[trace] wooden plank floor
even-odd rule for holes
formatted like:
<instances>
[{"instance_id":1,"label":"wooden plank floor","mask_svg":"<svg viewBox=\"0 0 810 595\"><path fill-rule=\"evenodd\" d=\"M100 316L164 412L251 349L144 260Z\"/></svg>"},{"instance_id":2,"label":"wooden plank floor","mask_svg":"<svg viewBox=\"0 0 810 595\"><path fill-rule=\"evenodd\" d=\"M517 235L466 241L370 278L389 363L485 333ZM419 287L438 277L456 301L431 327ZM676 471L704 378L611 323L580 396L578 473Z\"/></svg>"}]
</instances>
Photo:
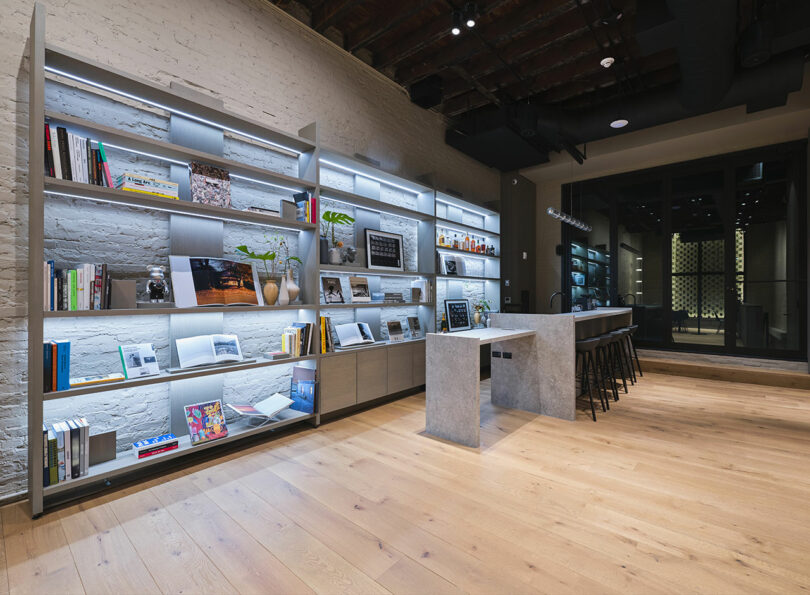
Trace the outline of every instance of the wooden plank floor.
<instances>
[{"instance_id":1,"label":"wooden plank floor","mask_svg":"<svg viewBox=\"0 0 810 595\"><path fill-rule=\"evenodd\" d=\"M483 405L481 449L468 449L424 436L424 394L414 396L133 487L90 499L30 521L22 503L1 509L0 593L507 593L799 593L810 589L810 396L806 391L649 374L594 424L583 411L574 423Z\"/></svg>"}]
</instances>

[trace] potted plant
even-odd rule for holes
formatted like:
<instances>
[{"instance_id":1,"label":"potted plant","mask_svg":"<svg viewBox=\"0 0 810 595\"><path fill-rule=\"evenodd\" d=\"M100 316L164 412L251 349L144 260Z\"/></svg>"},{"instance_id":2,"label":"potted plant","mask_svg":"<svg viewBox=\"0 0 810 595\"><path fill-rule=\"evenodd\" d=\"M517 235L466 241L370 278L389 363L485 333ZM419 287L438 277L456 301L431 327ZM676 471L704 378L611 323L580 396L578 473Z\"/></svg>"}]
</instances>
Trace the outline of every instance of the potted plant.
<instances>
[{"instance_id":1,"label":"potted plant","mask_svg":"<svg viewBox=\"0 0 810 595\"><path fill-rule=\"evenodd\" d=\"M473 318L476 325L481 324L482 318L482 314L491 310L491 301L485 298L481 298L473 303L474 310L475 310Z\"/></svg>"},{"instance_id":2,"label":"potted plant","mask_svg":"<svg viewBox=\"0 0 810 595\"><path fill-rule=\"evenodd\" d=\"M337 265L342 263L340 251L343 242L338 241L335 236L335 227L338 225L349 225L354 223L355 219L347 214L334 211L325 211L321 217L321 239L326 240L329 246L328 255L328 263Z\"/></svg>"},{"instance_id":3,"label":"potted plant","mask_svg":"<svg viewBox=\"0 0 810 595\"><path fill-rule=\"evenodd\" d=\"M237 253L250 260L256 260L263 264L265 272L265 279L262 291L266 305L274 305L279 295L279 287L276 281L276 269L278 252L276 243L272 239L267 242L272 248L263 253L257 253L251 250L245 245L236 246ZM268 269L268 262L270 266Z\"/></svg>"}]
</instances>

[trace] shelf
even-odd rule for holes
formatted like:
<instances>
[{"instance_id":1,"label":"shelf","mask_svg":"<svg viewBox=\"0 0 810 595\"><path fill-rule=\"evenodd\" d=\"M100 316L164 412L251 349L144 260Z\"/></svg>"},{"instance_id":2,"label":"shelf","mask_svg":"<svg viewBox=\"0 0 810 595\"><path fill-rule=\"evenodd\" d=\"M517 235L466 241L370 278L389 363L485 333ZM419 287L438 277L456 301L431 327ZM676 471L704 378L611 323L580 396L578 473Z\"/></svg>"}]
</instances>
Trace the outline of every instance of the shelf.
<instances>
[{"instance_id":1,"label":"shelf","mask_svg":"<svg viewBox=\"0 0 810 595\"><path fill-rule=\"evenodd\" d=\"M87 475L71 481L63 482L44 488L43 495L48 496L96 482L103 482L137 469L150 466L229 442L255 435L276 430L295 423L313 419L316 415L288 409L278 415L279 421L270 423L259 427L249 425L245 422L236 422L228 426L229 434L223 438L192 447L189 436L181 436L179 440L180 446L175 450L138 460L132 450L119 453L116 459L91 466Z\"/></svg>"},{"instance_id":2,"label":"shelf","mask_svg":"<svg viewBox=\"0 0 810 595\"><path fill-rule=\"evenodd\" d=\"M330 304L320 304L320 310L341 309L366 308L409 307L414 307L421 306L432 307L434 304L430 302L406 302L396 303L373 302L369 303L352 303Z\"/></svg>"},{"instance_id":3,"label":"shelf","mask_svg":"<svg viewBox=\"0 0 810 595\"><path fill-rule=\"evenodd\" d=\"M207 306L179 308L171 307L157 308L116 309L71 311L45 311L42 315L46 318L100 317L119 316L151 315L191 314L225 312L265 312L299 310L313 310L317 306L304 304L292 304L285 306Z\"/></svg>"},{"instance_id":4,"label":"shelf","mask_svg":"<svg viewBox=\"0 0 810 595\"><path fill-rule=\"evenodd\" d=\"M416 182L385 171L357 159L329 149L322 146L319 161L320 167L330 169L352 173L369 179L407 192L414 195L426 193L430 194L432 199L434 190L420 182Z\"/></svg>"},{"instance_id":5,"label":"shelf","mask_svg":"<svg viewBox=\"0 0 810 595\"><path fill-rule=\"evenodd\" d=\"M300 136L284 132L275 128L259 124L252 118L243 117L215 106L213 99L211 105L190 99L184 95L169 88L123 72L101 63L87 59L71 52L46 43L45 48L45 69L62 71L53 74L66 73L83 79L85 84L106 86L108 91L119 94L126 93L129 97L175 113L180 113L194 117L230 132L249 137L292 153L297 154L313 150L315 146L314 142Z\"/></svg>"},{"instance_id":6,"label":"shelf","mask_svg":"<svg viewBox=\"0 0 810 595\"><path fill-rule=\"evenodd\" d=\"M500 282L500 278L481 277L452 275L441 274L436 277L440 279L453 280L462 280L485 281Z\"/></svg>"},{"instance_id":7,"label":"shelf","mask_svg":"<svg viewBox=\"0 0 810 595\"><path fill-rule=\"evenodd\" d=\"M314 187L314 183L294 177L238 162L215 155L174 144L123 131L80 118L46 110L45 115L53 124L65 126L71 132L105 143L113 144L169 161L181 161L187 163L191 161L198 161L226 169L229 173L282 187L291 192L300 192Z\"/></svg>"},{"instance_id":8,"label":"shelf","mask_svg":"<svg viewBox=\"0 0 810 595\"><path fill-rule=\"evenodd\" d=\"M436 227L445 229L458 231L464 233L470 233L487 238L499 238L499 233L476 227L468 225L458 222L437 217L435 220Z\"/></svg>"},{"instance_id":9,"label":"shelf","mask_svg":"<svg viewBox=\"0 0 810 595\"><path fill-rule=\"evenodd\" d=\"M387 203L381 201L325 186L321 186L319 192L321 199L331 199L358 207L419 221L432 221L436 218L433 215Z\"/></svg>"},{"instance_id":10,"label":"shelf","mask_svg":"<svg viewBox=\"0 0 810 595\"><path fill-rule=\"evenodd\" d=\"M278 360L266 360L258 357L256 361L245 363L235 363L226 365L191 368L187 371L170 374L164 371L155 376L93 385L66 390L45 393L42 398L46 401L62 399L102 392L112 391L202 377L287 364L316 359L319 355L315 354L301 357Z\"/></svg>"},{"instance_id":11,"label":"shelf","mask_svg":"<svg viewBox=\"0 0 810 595\"><path fill-rule=\"evenodd\" d=\"M489 255L472 252L459 249L445 247L436 245L436 250L441 253L442 252L457 254L464 256L468 256L472 258L500 260L500 256Z\"/></svg>"},{"instance_id":12,"label":"shelf","mask_svg":"<svg viewBox=\"0 0 810 595\"><path fill-rule=\"evenodd\" d=\"M432 273L427 273L400 271L394 271L371 269L360 267L352 267L336 265L322 265L320 267L320 273L327 273L355 275L382 276L410 277L412 278L429 278L435 275Z\"/></svg>"},{"instance_id":13,"label":"shelf","mask_svg":"<svg viewBox=\"0 0 810 595\"><path fill-rule=\"evenodd\" d=\"M425 342L425 338L421 338L419 339L405 340L400 342L378 341L371 345L360 347L343 349L339 349L336 351L322 354L321 357L329 357L358 352L384 348L391 346L408 344L413 343Z\"/></svg>"},{"instance_id":14,"label":"shelf","mask_svg":"<svg viewBox=\"0 0 810 595\"><path fill-rule=\"evenodd\" d=\"M285 219L260 213L223 208L186 201L177 200L131 192L72 181L46 177L44 186L46 193L57 196L69 195L69 197L124 205L136 208L159 210L213 219L258 224L283 229L298 231L307 231L317 229L315 224Z\"/></svg>"}]
</instances>

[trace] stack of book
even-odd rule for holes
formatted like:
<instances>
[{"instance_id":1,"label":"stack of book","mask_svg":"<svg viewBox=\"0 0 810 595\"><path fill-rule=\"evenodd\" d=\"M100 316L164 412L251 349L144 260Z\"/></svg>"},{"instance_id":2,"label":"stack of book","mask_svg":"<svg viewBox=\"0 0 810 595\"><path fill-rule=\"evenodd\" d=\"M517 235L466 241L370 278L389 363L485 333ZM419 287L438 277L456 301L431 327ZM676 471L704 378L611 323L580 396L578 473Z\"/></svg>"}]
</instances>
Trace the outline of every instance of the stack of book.
<instances>
[{"instance_id":1,"label":"stack of book","mask_svg":"<svg viewBox=\"0 0 810 595\"><path fill-rule=\"evenodd\" d=\"M171 433L139 441L133 443L133 451L137 459L141 459L177 449L179 446L179 440L174 434Z\"/></svg>"},{"instance_id":2,"label":"stack of book","mask_svg":"<svg viewBox=\"0 0 810 595\"><path fill-rule=\"evenodd\" d=\"M321 351L321 353L326 353L335 351L335 347L331 324L331 318L327 316L320 316Z\"/></svg>"},{"instance_id":3,"label":"stack of book","mask_svg":"<svg viewBox=\"0 0 810 595\"><path fill-rule=\"evenodd\" d=\"M44 311L59 311L98 310L109 309L110 303L109 279L106 264L83 264L74 269L55 269L55 261L49 260L44 262Z\"/></svg>"},{"instance_id":4,"label":"stack of book","mask_svg":"<svg viewBox=\"0 0 810 595\"><path fill-rule=\"evenodd\" d=\"M160 180L146 176L125 172L117 177L115 188L126 191L134 192L178 200L178 195L179 185L173 182Z\"/></svg>"},{"instance_id":5,"label":"stack of book","mask_svg":"<svg viewBox=\"0 0 810 595\"><path fill-rule=\"evenodd\" d=\"M316 199L308 192L301 192L293 195L296 206L296 220L309 223L317 223L317 210Z\"/></svg>"},{"instance_id":6,"label":"stack of book","mask_svg":"<svg viewBox=\"0 0 810 595\"><path fill-rule=\"evenodd\" d=\"M70 342L65 340L58 341L45 341L43 344L43 391L47 393L60 390L66 390L70 388Z\"/></svg>"},{"instance_id":7,"label":"stack of book","mask_svg":"<svg viewBox=\"0 0 810 595\"><path fill-rule=\"evenodd\" d=\"M282 338L282 346L281 351L289 354L293 357L300 357L312 353L312 336L314 333L314 323L304 322L295 322L283 329Z\"/></svg>"},{"instance_id":8,"label":"stack of book","mask_svg":"<svg viewBox=\"0 0 810 595\"><path fill-rule=\"evenodd\" d=\"M103 144L99 141L94 141L69 132L63 127L54 125L46 121L44 126L45 134L45 166L47 174L51 177L107 187L112 187L112 179L109 166Z\"/></svg>"},{"instance_id":9,"label":"stack of book","mask_svg":"<svg viewBox=\"0 0 810 595\"><path fill-rule=\"evenodd\" d=\"M49 427L43 424L43 483L45 487L63 482L71 481L88 474L89 470L89 425L86 418L82 417L54 423Z\"/></svg>"}]
</instances>

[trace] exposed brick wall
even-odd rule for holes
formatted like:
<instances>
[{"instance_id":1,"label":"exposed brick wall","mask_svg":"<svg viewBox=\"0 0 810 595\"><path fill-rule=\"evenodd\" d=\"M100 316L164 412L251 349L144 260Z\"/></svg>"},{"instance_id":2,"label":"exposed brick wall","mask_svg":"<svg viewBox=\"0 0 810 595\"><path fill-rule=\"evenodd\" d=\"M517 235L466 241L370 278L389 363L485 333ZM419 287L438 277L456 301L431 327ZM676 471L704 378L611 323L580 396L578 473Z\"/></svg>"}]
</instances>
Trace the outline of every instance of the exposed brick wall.
<instances>
[{"instance_id":1,"label":"exposed brick wall","mask_svg":"<svg viewBox=\"0 0 810 595\"><path fill-rule=\"evenodd\" d=\"M438 116L412 105L401 90L262 0L182 0L175 2L139 0L136 11L130 1L73 0L48 5L47 41L163 85L176 81L223 100L227 109L291 132L317 120L324 145L347 154L360 153L380 160L383 168L410 178L431 173L439 185L456 187L482 203L498 195L498 175L443 144L444 124ZM25 490L26 438L26 371L28 99L27 42L32 0L5 0L3 7L3 34L0 38L0 309L0 477L0 498ZM125 390L83 398L82 406L99 412L96 418L103 427L122 427L131 422L130 430L119 435L121 443L166 426L166 408L155 404L165 400L165 388L132 392L119 408L108 408ZM52 256L64 262L94 254L111 262L117 257L115 245L101 237L117 223L101 219L86 221L99 240L92 248L80 245L81 230L71 218L69 200L49 208L64 211L48 226L52 240L45 247ZM133 212L129 229L115 229L132 242L132 258L118 258L123 267L139 268L145 259L160 263L167 255L165 217ZM96 342L86 345L88 359L95 348L109 352L119 339L165 341L165 321L149 321L157 331L152 335L139 320L105 329L94 325ZM225 395L239 394L249 398L287 383L287 366L278 366L259 375L228 375ZM118 124L136 132L164 139L166 135L166 120L157 113L133 125L118 112ZM226 155L259 163L265 159L254 149L226 141ZM65 97L79 93L54 87L48 93L48 105L64 107L81 105ZM58 401L45 408L49 418L67 414L72 404ZM53 322L46 332L85 333L68 322ZM117 117L96 103L92 113L72 112L96 120ZM115 362L105 360L105 370L77 365L76 371L112 371ZM161 165L137 161L140 169L159 173ZM231 251L243 229L230 240L226 230L226 248ZM284 172L295 164L278 161L273 168ZM250 189L246 187L237 199L251 201ZM242 340L259 345L263 338L247 336ZM129 156L110 155L125 164ZM147 241L155 230L156 242Z\"/></svg>"}]
</instances>

